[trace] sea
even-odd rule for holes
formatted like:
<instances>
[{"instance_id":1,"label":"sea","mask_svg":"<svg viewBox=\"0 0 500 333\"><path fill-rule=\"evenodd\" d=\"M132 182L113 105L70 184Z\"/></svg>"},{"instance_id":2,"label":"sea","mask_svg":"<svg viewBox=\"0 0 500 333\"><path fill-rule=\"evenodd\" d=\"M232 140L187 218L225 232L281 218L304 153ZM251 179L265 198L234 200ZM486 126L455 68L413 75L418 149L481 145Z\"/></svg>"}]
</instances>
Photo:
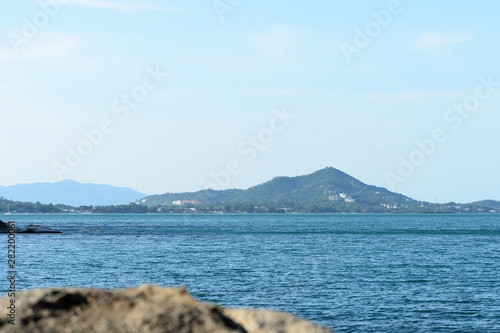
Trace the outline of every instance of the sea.
<instances>
[{"instance_id":1,"label":"sea","mask_svg":"<svg viewBox=\"0 0 500 333\"><path fill-rule=\"evenodd\" d=\"M368 215L332 214L326 215L304 214L263 215L252 214L230 215L155 215L0 215L1 220L14 220L18 226L38 224L61 230L63 234L16 234L16 289L21 290L50 287L76 287L117 288L132 287L147 283L163 286L185 286L196 299L229 307L262 308L285 311L328 327L337 332L500 332L500 214L470 215ZM7 235L1 234L4 263L0 265L7 277ZM0 290L3 296L9 287L7 279L1 279Z\"/></svg>"}]
</instances>

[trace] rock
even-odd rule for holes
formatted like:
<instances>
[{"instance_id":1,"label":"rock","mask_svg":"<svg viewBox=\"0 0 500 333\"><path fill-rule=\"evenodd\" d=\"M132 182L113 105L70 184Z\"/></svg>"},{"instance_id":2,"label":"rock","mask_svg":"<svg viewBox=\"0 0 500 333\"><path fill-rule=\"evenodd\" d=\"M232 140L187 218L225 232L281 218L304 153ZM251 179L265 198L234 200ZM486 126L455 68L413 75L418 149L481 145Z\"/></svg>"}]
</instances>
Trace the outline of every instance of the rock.
<instances>
[{"instance_id":1,"label":"rock","mask_svg":"<svg viewBox=\"0 0 500 333\"><path fill-rule=\"evenodd\" d=\"M16 233L62 233L59 231L54 230L49 227L38 225L29 225L23 228L16 227ZM0 220L0 233L8 233L9 228L8 224Z\"/></svg>"},{"instance_id":2,"label":"rock","mask_svg":"<svg viewBox=\"0 0 500 333\"><path fill-rule=\"evenodd\" d=\"M59 231L54 230L49 227L38 225L28 225L27 227L21 228L16 229L16 233L62 233Z\"/></svg>"},{"instance_id":3,"label":"rock","mask_svg":"<svg viewBox=\"0 0 500 333\"><path fill-rule=\"evenodd\" d=\"M0 233L7 233L9 228L8 224L0 220Z\"/></svg>"},{"instance_id":4,"label":"rock","mask_svg":"<svg viewBox=\"0 0 500 333\"><path fill-rule=\"evenodd\" d=\"M137 288L108 291L92 289L57 289L33 290L16 293L16 313L15 326L9 323L9 317L4 314L0 318L0 331L15 333L21 332L44 333L88 332L103 333L175 333L271 333L333 333L330 329L318 326L289 314L274 311L241 309L224 309L213 304L199 302L193 299L183 287L174 289L148 285L143 285ZM10 298L4 296L0 301L0 308L5 310L9 305Z\"/></svg>"}]
</instances>

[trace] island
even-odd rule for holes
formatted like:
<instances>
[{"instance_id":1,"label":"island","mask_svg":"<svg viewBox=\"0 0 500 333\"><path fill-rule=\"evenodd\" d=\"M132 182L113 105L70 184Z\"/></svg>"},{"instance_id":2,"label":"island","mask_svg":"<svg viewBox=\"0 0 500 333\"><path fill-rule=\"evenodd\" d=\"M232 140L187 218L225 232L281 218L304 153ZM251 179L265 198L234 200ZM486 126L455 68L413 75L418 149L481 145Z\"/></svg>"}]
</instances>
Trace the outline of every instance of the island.
<instances>
[{"instance_id":1,"label":"island","mask_svg":"<svg viewBox=\"0 0 500 333\"><path fill-rule=\"evenodd\" d=\"M23 213L34 213L49 214L62 213L87 214L91 213L102 214L159 214L234 213L307 213L392 213L415 214L442 213L477 214L500 214L500 201L486 200L469 203L433 203L417 200L381 187L366 184L351 176L331 166L308 175L293 177L277 177L265 183L245 189L217 189L218 185L214 183L216 189L207 189L195 192L169 193L147 196L129 203L120 205L81 205L77 207L63 204L19 202L0 197L0 212Z\"/></svg>"}]
</instances>

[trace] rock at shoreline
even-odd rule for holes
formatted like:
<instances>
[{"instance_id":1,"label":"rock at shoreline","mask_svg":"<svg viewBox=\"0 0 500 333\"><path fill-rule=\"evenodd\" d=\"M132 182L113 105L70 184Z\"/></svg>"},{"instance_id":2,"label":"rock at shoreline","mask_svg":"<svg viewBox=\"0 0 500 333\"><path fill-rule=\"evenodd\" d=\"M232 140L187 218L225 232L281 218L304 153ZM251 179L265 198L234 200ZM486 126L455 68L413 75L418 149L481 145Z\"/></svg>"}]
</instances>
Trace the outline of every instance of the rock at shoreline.
<instances>
[{"instance_id":1,"label":"rock at shoreline","mask_svg":"<svg viewBox=\"0 0 500 333\"><path fill-rule=\"evenodd\" d=\"M103 333L224 333L333 333L330 329L319 326L286 313L263 310L237 309L224 309L213 304L199 302L193 299L184 288L172 289L149 285L143 285L137 288L110 291L91 289L53 289L24 291L16 294L16 313L15 326L9 323L9 317L4 315L0 317L0 331L16 333L21 332L44 333L88 332ZM6 297L0 298L0 308L5 309L9 306L10 298Z\"/></svg>"},{"instance_id":2,"label":"rock at shoreline","mask_svg":"<svg viewBox=\"0 0 500 333\"><path fill-rule=\"evenodd\" d=\"M54 230L49 227L38 225L29 225L27 226L22 228L16 227L16 233L62 233L59 231ZM0 233L8 233L9 228L8 224L0 220Z\"/></svg>"}]
</instances>

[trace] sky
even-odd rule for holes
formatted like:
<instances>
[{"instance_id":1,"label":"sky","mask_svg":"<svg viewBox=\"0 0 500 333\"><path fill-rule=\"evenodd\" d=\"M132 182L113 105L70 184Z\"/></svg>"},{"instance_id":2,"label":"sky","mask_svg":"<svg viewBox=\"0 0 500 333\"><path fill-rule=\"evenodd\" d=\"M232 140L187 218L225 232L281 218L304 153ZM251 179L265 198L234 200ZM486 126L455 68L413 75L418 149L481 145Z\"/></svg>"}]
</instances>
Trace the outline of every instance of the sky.
<instances>
[{"instance_id":1,"label":"sky","mask_svg":"<svg viewBox=\"0 0 500 333\"><path fill-rule=\"evenodd\" d=\"M192 191L207 188L247 188L279 176L305 175L326 167L335 167L370 185L383 187L419 200L434 202L469 202L485 199L500 200L499 150L500 84L499 1L395 0L371 1L193 0L15 0L0 4L0 171L0 185L57 181L65 179L133 188L146 194Z\"/></svg>"}]
</instances>

